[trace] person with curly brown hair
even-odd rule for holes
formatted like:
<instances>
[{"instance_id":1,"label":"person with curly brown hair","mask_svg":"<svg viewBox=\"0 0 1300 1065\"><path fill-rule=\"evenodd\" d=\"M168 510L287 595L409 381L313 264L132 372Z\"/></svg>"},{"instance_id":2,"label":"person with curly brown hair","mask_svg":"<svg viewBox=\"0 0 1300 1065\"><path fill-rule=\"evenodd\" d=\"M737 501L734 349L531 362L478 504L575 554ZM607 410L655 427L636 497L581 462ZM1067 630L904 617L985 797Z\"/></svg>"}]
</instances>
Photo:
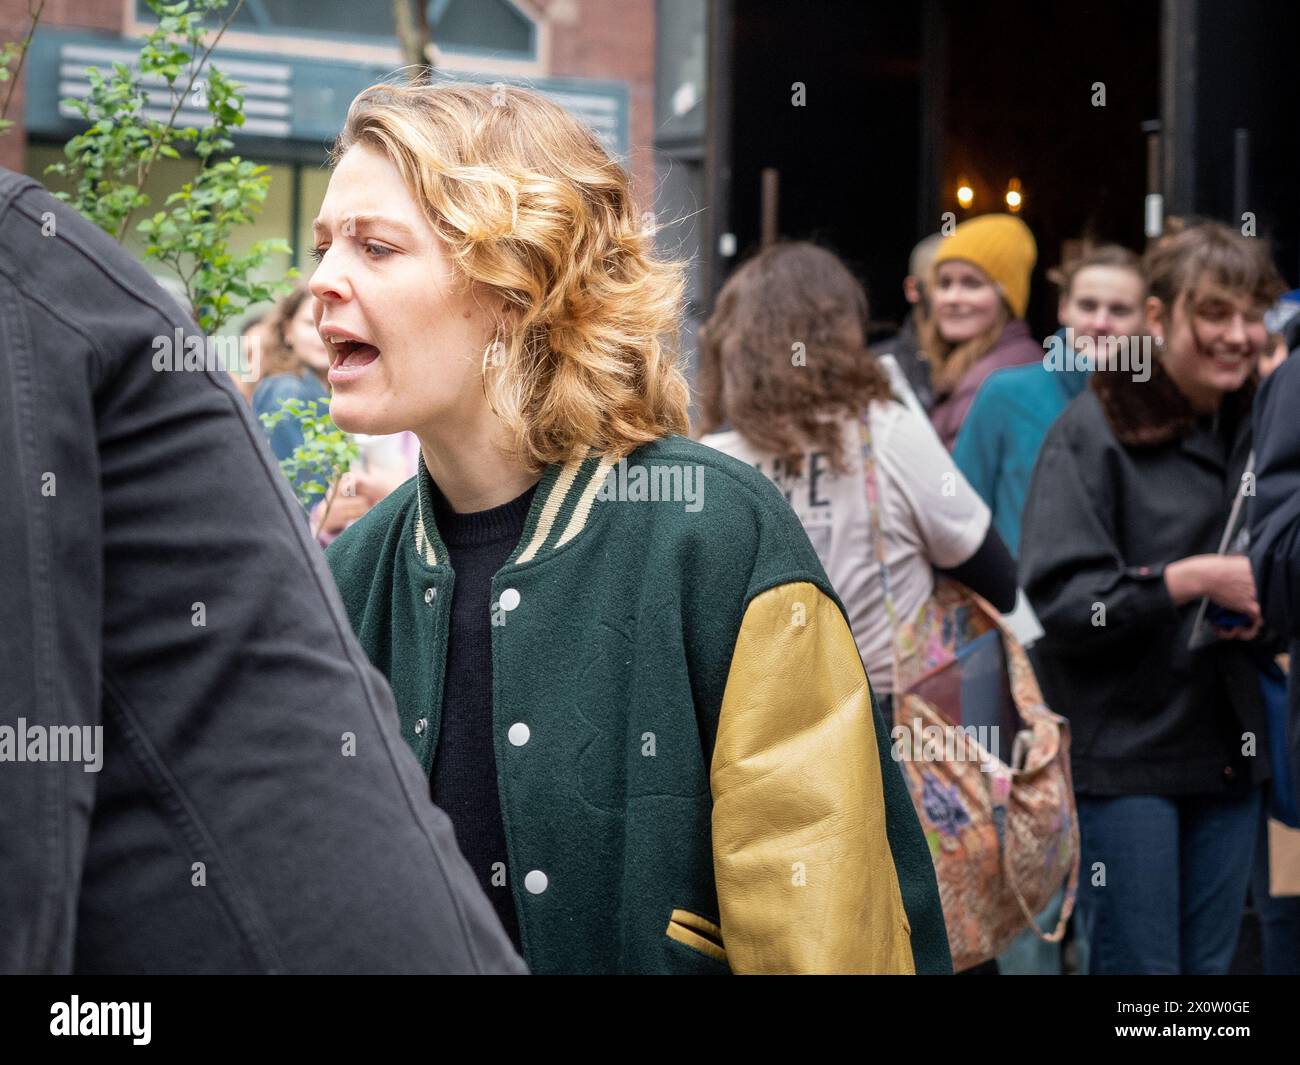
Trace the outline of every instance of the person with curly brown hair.
<instances>
[{"instance_id":1,"label":"person with curly brown hair","mask_svg":"<svg viewBox=\"0 0 1300 1065\"><path fill-rule=\"evenodd\" d=\"M847 610L855 638L875 691L887 697L892 691L892 635L879 568L873 551L864 443L874 455L885 568L898 618L911 618L933 592L936 569L949 573L1005 612L1015 604L1015 566L991 522L989 508L970 487L924 417L894 397L888 377L863 345L868 300L862 287L834 253L807 242L789 242L768 247L734 273L720 293L714 313L701 331L698 388L702 442L756 467L776 483L801 520Z\"/></svg>"}]
</instances>

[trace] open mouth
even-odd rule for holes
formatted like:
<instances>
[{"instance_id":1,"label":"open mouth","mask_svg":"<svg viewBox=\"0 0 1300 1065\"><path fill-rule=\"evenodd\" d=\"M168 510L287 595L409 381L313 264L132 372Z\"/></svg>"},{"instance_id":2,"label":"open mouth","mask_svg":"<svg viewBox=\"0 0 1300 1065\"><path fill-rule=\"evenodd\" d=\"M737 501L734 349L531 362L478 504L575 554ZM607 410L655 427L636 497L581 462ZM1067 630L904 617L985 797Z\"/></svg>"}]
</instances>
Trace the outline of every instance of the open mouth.
<instances>
[{"instance_id":1,"label":"open mouth","mask_svg":"<svg viewBox=\"0 0 1300 1065\"><path fill-rule=\"evenodd\" d=\"M332 336L327 340L331 353L331 369L356 369L375 361L380 355L379 349L372 344L340 336Z\"/></svg>"}]
</instances>

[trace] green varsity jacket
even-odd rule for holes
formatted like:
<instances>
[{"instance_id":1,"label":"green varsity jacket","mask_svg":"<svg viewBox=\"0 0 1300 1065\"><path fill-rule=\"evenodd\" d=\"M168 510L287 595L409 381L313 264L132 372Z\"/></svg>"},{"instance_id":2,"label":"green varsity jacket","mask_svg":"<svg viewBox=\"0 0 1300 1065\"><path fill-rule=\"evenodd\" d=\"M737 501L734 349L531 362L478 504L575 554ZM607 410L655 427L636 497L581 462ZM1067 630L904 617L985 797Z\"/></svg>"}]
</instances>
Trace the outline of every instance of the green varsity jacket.
<instances>
[{"instance_id":1,"label":"green varsity jacket","mask_svg":"<svg viewBox=\"0 0 1300 1065\"><path fill-rule=\"evenodd\" d=\"M597 455L544 470L521 539L491 584L493 717L500 801L508 852L507 880L517 910L525 960L536 973L951 972L951 961L931 859L840 603L793 511L767 478L738 461L683 437L668 437L639 448L621 461ZM404 737L428 773L437 747L454 574L433 519L427 470L420 471L335 541L327 555L358 640L393 688Z\"/></svg>"}]
</instances>

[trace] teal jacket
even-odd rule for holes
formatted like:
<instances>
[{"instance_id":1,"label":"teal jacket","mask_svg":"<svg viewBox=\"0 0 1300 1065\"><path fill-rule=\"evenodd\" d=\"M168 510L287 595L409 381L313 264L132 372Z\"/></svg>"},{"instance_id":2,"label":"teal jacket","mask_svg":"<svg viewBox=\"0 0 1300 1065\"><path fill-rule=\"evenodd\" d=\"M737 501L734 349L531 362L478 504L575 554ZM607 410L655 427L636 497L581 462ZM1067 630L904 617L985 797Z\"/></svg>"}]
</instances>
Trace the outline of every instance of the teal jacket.
<instances>
[{"instance_id":1,"label":"teal jacket","mask_svg":"<svg viewBox=\"0 0 1300 1065\"><path fill-rule=\"evenodd\" d=\"M536 973L947 972L952 967L931 859L842 609L797 518L774 486L754 469L683 437L668 437L635 450L622 466L599 454L544 470L517 548L492 582L493 726L508 870L526 962ZM436 752L454 574L433 519L427 470L420 472L337 539L327 554L359 641L393 688L405 738L428 773Z\"/></svg>"},{"instance_id":2,"label":"teal jacket","mask_svg":"<svg viewBox=\"0 0 1300 1065\"><path fill-rule=\"evenodd\" d=\"M1040 363L1000 370L990 375L978 391L954 446L953 457L960 471L992 511L992 523L1013 556L1018 554L1022 517L1032 472L1047 431L1066 406L1086 388L1090 374L1085 370L1050 370Z\"/></svg>"}]
</instances>

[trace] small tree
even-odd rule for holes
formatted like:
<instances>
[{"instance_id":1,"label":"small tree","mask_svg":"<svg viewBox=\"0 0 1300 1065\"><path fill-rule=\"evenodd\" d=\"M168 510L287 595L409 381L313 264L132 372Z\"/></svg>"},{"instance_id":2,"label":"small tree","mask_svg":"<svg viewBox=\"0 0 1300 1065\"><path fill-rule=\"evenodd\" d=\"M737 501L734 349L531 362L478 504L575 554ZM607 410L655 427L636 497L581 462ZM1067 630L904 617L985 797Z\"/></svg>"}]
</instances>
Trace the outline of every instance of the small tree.
<instances>
[{"instance_id":1,"label":"small tree","mask_svg":"<svg viewBox=\"0 0 1300 1065\"><path fill-rule=\"evenodd\" d=\"M285 417L293 417L303 432L303 444L296 448L292 456L281 461L281 468L293 485L295 494L304 507L310 507L324 495L324 508L313 534L318 535L324 526L334 501L343 488L344 476L359 457L359 448L354 438L337 427L330 417L327 406L323 411L315 400L307 402L295 399L285 400L280 411L262 415L261 420L268 430L274 429Z\"/></svg>"},{"instance_id":2,"label":"small tree","mask_svg":"<svg viewBox=\"0 0 1300 1065\"><path fill-rule=\"evenodd\" d=\"M391 0L397 39L411 82L417 83L429 80L433 68L429 53L431 40L425 0Z\"/></svg>"},{"instance_id":3,"label":"small tree","mask_svg":"<svg viewBox=\"0 0 1300 1065\"><path fill-rule=\"evenodd\" d=\"M229 248L234 229L254 222L264 204L270 182L269 168L228 154L234 146L231 134L245 123L239 86L208 61L243 2L237 0L214 31L204 24L227 9L230 0L146 0L159 22L143 41L136 64L114 63L108 76L96 68L89 69L90 93L84 100L68 100L88 125L65 144L65 160L46 169L72 182L73 192L56 194L120 242L124 240L137 213L152 205L144 189L158 158L180 159L183 147L199 159L199 175L168 195L161 209L136 221L135 231L145 241L144 259L160 264L180 280L195 319L206 334L213 334L251 305L275 299L290 288L296 269L275 283L252 280L274 254L290 254L286 240L260 240L241 256ZM286 417L298 421L305 441L280 465L306 507L323 495L326 501L319 525L323 527L343 476L360 454L354 439L332 423L327 408L292 400L262 419L269 430ZM165 83L169 113L164 121L150 115L144 80L158 77ZM0 54L0 82L8 79L11 64L17 75L32 35L20 45L8 44ZM202 128L176 126L182 107L187 99L204 107L211 122ZM33 8L33 32L44 0Z\"/></svg>"}]
</instances>

